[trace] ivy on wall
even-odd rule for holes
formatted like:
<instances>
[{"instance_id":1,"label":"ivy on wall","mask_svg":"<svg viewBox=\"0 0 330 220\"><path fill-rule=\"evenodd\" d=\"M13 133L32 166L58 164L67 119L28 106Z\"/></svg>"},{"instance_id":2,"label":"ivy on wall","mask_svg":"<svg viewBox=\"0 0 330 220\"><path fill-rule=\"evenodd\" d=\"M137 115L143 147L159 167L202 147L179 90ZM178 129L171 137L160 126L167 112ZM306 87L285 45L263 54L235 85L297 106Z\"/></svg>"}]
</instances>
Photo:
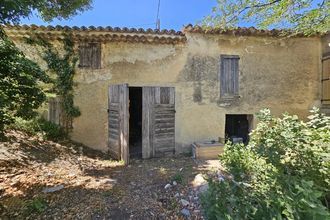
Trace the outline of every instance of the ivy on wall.
<instances>
[{"instance_id":1,"label":"ivy on wall","mask_svg":"<svg viewBox=\"0 0 330 220\"><path fill-rule=\"evenodd\" d=\"M71 127L72 119L81 115L80 111L78 107L74 105L74 83L73 79L75 72L75 68L78 58L75 53L74 48L74 43L72 39L72 35L69 33L63 33L64 38L61 40L63 44L64 54L62 54L48 41L37 34L30 37L26 39L26 43L33 45L38 45L42 47L43 51L41 57L47 64L49 70L51 74L55 74L55 79L53 81L53 85L52 92L56 94L60 98L62 107L64 114L62 118L63 127L68 131Z\"/></svg>"}]
</instances>

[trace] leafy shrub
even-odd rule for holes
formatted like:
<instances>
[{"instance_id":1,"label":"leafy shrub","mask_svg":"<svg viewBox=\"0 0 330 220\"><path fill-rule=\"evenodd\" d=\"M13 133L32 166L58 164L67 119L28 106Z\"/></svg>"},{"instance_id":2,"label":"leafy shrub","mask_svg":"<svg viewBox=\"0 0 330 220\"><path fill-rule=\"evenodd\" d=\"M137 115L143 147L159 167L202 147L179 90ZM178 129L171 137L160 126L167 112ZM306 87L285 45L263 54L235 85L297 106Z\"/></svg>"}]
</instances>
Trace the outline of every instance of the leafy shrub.
<instances>
[{"instance_id":1,"label":"leafy shrub","mask_svg":"<svg viewBox=\"0 0 330 220\"><path fill-rule=\"evenodd\" d=\"M177 172L179 173L174 174L171 179L173 181L175 181L180 184L183 183L183 178L184 178L182 173Z\"/></svg>"},{"instance_id":2,"label":"leafy shrub","mask_svg":"<svg viewBox=\"0 0 330 220\"><path fill-rule=\"evenodd\" d=\"M330 119L319 113L317 109L313 110L308 122L300 121L297 116L283 115L283 118L276 118L272 117L269 110L260 111L259 118L260 122L257 127L251 134L250 142L247 146L227 143L224 154L220 156L221 163L229 175L218 179L209 181L209 188L202 198L202 202L208 219L326 219L330 218L329 210L327 206L329 197L330 181Z\"/></svg>"},{"instance_id":3,"label":"leafy shrub","mask_svg":"<svg viewBox=\"0 0 330 220\"><path fill-rule=\"evenodd\" d=\"M64 129L60 126L56 124L41 118L40 120L39 118L40 130L44 132L44 136L48 139L53 140L59 140L67 138L67 134Z\"/></svg>"},{"instance_id":4,"label":"leafy shrub","mask_svg":"<svg viewBox=\"0 0 330 220\"><path fill-rule=\"evenodd\" d=\"M9 126L8 127L12 129L15 129L23 131L29 134L35 134L39 132L47 139L52 140L59 140L67 138L67 134L64 129L60 126L56 124L46 120L42 118L36 118L28 120L25 120L21 118L17 117L16 119L15 117L14 123Z\"/></svg>"},{"instance_id":5,"label":"leafy shrub","mask_svg":"<svg viewBox=\"0 0 330 220\"><path fill-rule=\"evenodd\" d=\"M26 120L20 117L16 117L15 119L14 117L14 122L6 127L17 130L23 131L29 134L35 134L40 130L39 128L38 121L35 119Z\"/></svg>"},{"instance_id":6,"label":"leafy shrub","mask_svg":"<svg viewBox=\"0 0 330 220\"><path fill-rule=\"evenodd\" d=\"M25 119L30 119L36 115L35 110L45 101L46 97L41 87L41 82L49 84L50 80L46 73L34 62L28 59L4 33L0 26L0 101L0 138L4 138L4 133L3 133L5 125L11 124L15 117L21 117Z\"/></svg>"},{"instance_id":7,"label":"leafy shrub","mask_svg":"<svg viewBox=\"0 0 330 220\"><path fill-rule=\"evenodd\" d=\"M30 199L26 205L26 210L27 214L32 213L42 213L47 207L47 202L42 198L39 197L35 198L31 200Z\"/></svg>"}]
</instances>

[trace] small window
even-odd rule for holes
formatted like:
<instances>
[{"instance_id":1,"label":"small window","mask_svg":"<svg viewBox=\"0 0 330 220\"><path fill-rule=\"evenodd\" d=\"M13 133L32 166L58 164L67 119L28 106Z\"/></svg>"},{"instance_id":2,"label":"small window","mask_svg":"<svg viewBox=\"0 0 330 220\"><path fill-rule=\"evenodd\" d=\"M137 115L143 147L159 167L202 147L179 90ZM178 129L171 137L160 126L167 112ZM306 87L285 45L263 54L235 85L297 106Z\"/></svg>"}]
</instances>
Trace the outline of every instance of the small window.
<instances>
[{"instance_id":1,"label":"small window","mask_svg":"<svg viewBox=\"0 0 330 220\"><path fill-rule=\"evenodd\" d=\"M240 59L238 55L221 55L220 66L220 97L223 98L233 98L238 96L239 94L239 59Z\"/></svg>"},{"instance_id":2,"label":"small window","mask_svg":"<svg viewBox=\"0 0 330 220\"><path fill-rule=\"evenodd\" d=\"M101 47L100 43L84 43L86 44L81 44L79 47L79 67L82 68L86 68L97 69L101 68Z\"/></svg>"},{"instance_id":3,"label":"small window","mask_svg":"<svg viewBox=\"0 0 330 220\"><path fill-rule=\"evenodd\" d=\"M225 129L225 134L226 140L230 140L233 143L242 143L247 144L249 140L249 133L251 132L252 128L253 119L253 115L249 114L226 114Z\"/></svg>"}]
</instances>

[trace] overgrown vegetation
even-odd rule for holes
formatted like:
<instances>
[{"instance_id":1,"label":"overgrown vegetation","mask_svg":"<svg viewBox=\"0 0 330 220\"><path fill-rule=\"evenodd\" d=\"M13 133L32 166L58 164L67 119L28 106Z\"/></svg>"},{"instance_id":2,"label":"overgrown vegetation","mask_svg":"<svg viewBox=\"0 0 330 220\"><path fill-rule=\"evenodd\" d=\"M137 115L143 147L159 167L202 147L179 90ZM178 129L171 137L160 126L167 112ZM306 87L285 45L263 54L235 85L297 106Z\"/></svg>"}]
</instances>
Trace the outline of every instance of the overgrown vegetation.
<instances>
[{"instance_id":1,"label":"overgrown vegetation","mask_svg":"<svg viewBox=\"0 0 330 220\"><path fill-rule=\"evenodd\" d=\"M64 33L63 46L64 54L62 55L55 49L53 45L46 40L37 35L33 37L26 39L29 44L42 46L44 49L41 55L40 55L47 64L51 75L56 75L54 82L53 92L60 98L62 107L64 114L61 120L67 132L71 127L71 122L74 117L78 117L80 114L79 108L74 105L74 93L73 89L74 85L73 79L75 72L75 67L78 59L74 51L74 43L72 37L69 33Z\"/></svg>"},{"instance_id":2,"label":"overgrown vegetation","mask_svg":"<svg viewBox=\"0 0 330 220\"><path fill-rule=\"evenodd\" d=\"M47 204L46 200L40 197L37 197L33 199L28 201L26 205L26 209L25 210L26 214L37 213L41 213L47 208Z\"/></svg>"},{"instance_id":3,"label":"overgrown vegetation","mask_svg":"<svg viewBox=\"0 0 330 220\"><path fill-rule=\"evenodd\" d=\"M0 81L0 134L3 138L3 132L6 125L12 124L18 128L23 124L21 122L25 121L22 129L28 132L35 131L44 131L46 137L52 139L58 139L58 137L64 137L63 131L68 133L71 127L72 119L80 115L78 107L74 106L73 81L77 59L74 52L74 44L69 34L64 36L63 43L64 54L61 56L59 52L48 42L42 38L28 39L29 43L42 46L44 49L41 55L48 65L48 74L44 71L35 63L25 57L7 37L0 41L0 60L2 64L0 68L0 72L1 76ZM63 112L61 120L61 124L64 128L64 130L57 125L36 118L38 114L35 109L39 108L46 99L45 90L42 86L41 83L47 83L53 85L49 92L53 93L60 98ZM42 128L28 128L35 122L41 126L45 126ZM53 79L48 75L54 75L57 76ZM23 65L15 65L20 62Z\"/></svg>"},{"instance_id":4,"label":"overgrown vegetation","mask_svg":"<svg viewBox=\"0 0 330 220\"><path fill-rule=\"evenodd\" d=\"M250 142L247 146L228 143L225 148L225 153L219 158L228 174L216 180L210 180L209 190L203 196L203 205L208 219L330 219L329 209L330 171L330 118L321 114L314 108L308 122L300 121L297 116L284 115L283 118L276 118L271 115L269 110L262 110L259 115L260 122L252 133Z\"/></svg>"},{"instance_id":5,"label":"overgrown vegetation","mask_svg":"<svg viewBox=\"0 0 330 220\"><path fill-rule=\"evenodd\" d=\"M180 184L182 184L184 179L184 177L182 173L180 172L177 173L173 175L171 180L173 181L171 182L175 181Z\"/></svg>"},{"instance_id":6,"label":"overgrown vegetation","mask_svg":"<svg viewBox=\"0 0 330 220\"><path fill-rule=\"evenodd\" d=\"M36 117L29 120L26 120L22 118L18 117L17 117L13 123L8 126L9 128L26 132L28 134L34 135L38 133L41 133L45 139L50 140L62 140L66 138L67 138L67 133L64 129L64 128L41 117Z\"/></svg>"},{"instance_id":7,"label":"overgrown vegetation","mask_svg":"<svg viewBox=\"0 0 330 220\"><path fill-rule=\"evenodd\" d=\"M40 85L41 82L48 83L50 80L46 73L34 62L30 60L16 47L12 41L10 41L4 33L0 33L0 88L0 139L2 138L5 125L12 123L16 117L21 117L25 119L30 119L36 116L34 109L36 109L45 101L46 97Z\"/></svg>"},{"instance_id":8,"label":"overgrown vegetation","mask_svg":"<svg viewBox=\"0 0 330 220\"><path fill-rule=\"evenodd\" d=\"M49 79L47 75L40 68L36 63L28 59L15 45L6 35L1 25L6 24L18 24L22 18L25 18L36 12L44 21L50 21L55 18L59 19L68 18L91 7L91 0L56 1L36 0L16 0L14 1L0 1L0 77L0 141L4 136L4 130L5 126L13 122L15 117L22 117L28 120L36 116L35 109L39 108L46 98L45 93L40 86L40 82L48 83Z\"/></svg>"}]
</instances>

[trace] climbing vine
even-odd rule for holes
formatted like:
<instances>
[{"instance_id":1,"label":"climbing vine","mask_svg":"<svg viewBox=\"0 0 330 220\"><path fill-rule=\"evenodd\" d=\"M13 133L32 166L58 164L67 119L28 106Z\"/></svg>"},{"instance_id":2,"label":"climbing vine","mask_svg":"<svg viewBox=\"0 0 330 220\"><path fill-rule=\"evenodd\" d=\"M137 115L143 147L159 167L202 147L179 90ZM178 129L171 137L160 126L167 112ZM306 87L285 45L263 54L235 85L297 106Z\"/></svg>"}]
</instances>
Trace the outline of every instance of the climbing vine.
<instances>
[{"instance_id":1,"label":"climbing vine","mask_svg":"<svg viewBox=\"0 0 330 220\"><path fill-rule=\"evenodd\" d=\"M71 123L73 118L80 116L80 111L78 107L74 105L74 83L73 79L75 72L75 68L78 58L75 53L74 48L74 43L72 39L72 35L68 33L64 33L62 41L63 44L64 54L60 54L60 52L49 42L45 39L38 35L31 36L31 37L26 39L27 44L36 45L42 46L43 50L41 57L47 64L49 72L57 75L53 81L53 85L52 92L56 94L60 98L62 107L64 114L62 118L63 127L68 131L71 127Z\"/></svg>"}]
</instances>

